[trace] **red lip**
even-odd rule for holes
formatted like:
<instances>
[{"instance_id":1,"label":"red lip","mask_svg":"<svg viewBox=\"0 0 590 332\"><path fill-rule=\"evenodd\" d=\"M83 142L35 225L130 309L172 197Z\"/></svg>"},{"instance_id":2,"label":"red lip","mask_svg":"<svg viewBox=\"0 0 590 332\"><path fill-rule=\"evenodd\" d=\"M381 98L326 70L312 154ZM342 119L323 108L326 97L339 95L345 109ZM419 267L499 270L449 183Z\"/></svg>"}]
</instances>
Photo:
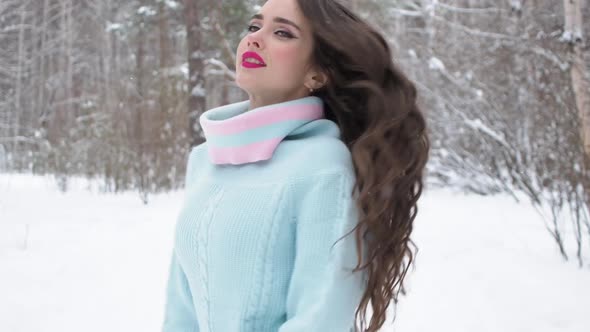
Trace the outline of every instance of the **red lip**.
<instances>
[{"instance_id":1,"label":"red lip","mask_svg":"<svg viewBox=\"0 0 590 332\"><path fill-rule=\"evenodd\" d=\"M262 57L255 52L249 51L248 51L243 54L242 59L243 63L242 63L244 67L251 68L257 68L267 66L262 58ZM248 58L252 58L262 63L262 65L257 64L244 61Z\"/></svg>"}]
</instances>

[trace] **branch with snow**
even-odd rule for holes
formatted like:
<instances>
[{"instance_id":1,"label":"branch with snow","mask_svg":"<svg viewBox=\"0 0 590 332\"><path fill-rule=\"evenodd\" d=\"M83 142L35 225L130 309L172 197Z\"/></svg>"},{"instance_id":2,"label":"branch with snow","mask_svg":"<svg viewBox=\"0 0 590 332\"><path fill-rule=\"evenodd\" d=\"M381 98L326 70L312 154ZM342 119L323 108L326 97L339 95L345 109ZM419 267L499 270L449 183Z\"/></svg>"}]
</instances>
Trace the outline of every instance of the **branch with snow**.
<instances>
[{"instance_id":1,"label":"branch with snow","mask_svg":"<svg viewBox=\"0 0 590 332\"><path fill-rule=\"evenodd\" d=\"M479 119L470 119L465 116L463 122L471 128L484 134L493 139L493 140L509 150L513 149L509 145L504 137L504 135L496 131L485 124Z\"/></svg>"},{"instance_id":2,"label":"branch with snow","mask_svg":"<svg viewBox=\"0 0 590 332\"><path fill-rule=\"evenodd\" d=\"M460 30L471 35L480 37L497 39L512 40L521 41L522 38L517 37L499 33L483 31L471 28L462 24L457 23L449 21L442 17L433 14L432 18L438 21Z\"/></svg>"},{"instance_id":3,"label":"branch with snow","mask_svg":"<svg viewBox=\"0 0 590 332\"><path fill-rule=\"evenodd\" d=\"M534 53L541 56L550 61L559 67L562 71L566 71L570 68L570 64L566 61L561 60L560 57L555 54L555 53L548 49L534 46L535 47L526 48L532 51Z\"/></svg>"},{"instance_id":4,"label":"branch with snow","mask_svg":"<svg viewBox=\"0 0 590 332\"><path fill-rule=\"evenodd\" d=\"M207 67L206 72L211 72L211 70L215 70L216 69L221 71L226 77L227 78L231 80L235 80L235 72L228 68L223 62L213 58L212 58L205 60L205 66L209 66L214 68L208 68Z\"/></svg>"},{"instance_id":5,"label":"branch with snow","mask_svg":"<svg viewBox=\"0 0 590 332\"><path fill-rule=\"evenodd\" d=\"M470 8L453 6L448 4L437 2L436 5L437 6L448 11L450 11L468 14L482 14L497 13L501 13L505 11L505 10L498 8L494 7Z\"/></svg>"},{"instance_id":6,"label":"branch with snow","mask_svg":"<svg viewBox=\"0 0 590 332\"><path fill-rule=\"evenodd\" d=\"M568 30L565 30L561 35L559 39L560 42L568 43L570 44L579 43L583 42L583 35L581 30L572 31Z\"/></svg>"},{"instance_id":7,"label":"branch with snow","mask_svg":"<svg viewBox=\"0 0 590 332\"><path fill-rule=\"evenodd\" d=\"M13 137L0 137L0 143L15 142L24 143L33 144L33 145L38 143L38 141L34 139L28 137L20 136L17 136Z\"/></svg>"},{"instance_id":8,"label":"branch with snow","mask_svg":"<svg viewBox=\"0 0 590 332\"><path fill-rule=\"evenodd\" d=\"M394 15L403 16L415 17L419 17L423 16L423 13L419 11L415 11L402 9L398 8L391 8L388 10L390 14Z\"/></svg>"}]
</instances>

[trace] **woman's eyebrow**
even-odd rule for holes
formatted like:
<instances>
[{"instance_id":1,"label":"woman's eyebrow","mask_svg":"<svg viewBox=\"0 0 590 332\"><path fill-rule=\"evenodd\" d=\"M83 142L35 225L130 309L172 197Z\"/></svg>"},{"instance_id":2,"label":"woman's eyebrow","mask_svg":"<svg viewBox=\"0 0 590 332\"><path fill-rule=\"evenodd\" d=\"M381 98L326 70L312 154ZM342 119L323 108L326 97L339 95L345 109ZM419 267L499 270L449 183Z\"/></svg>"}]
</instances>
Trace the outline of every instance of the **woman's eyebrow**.
<instances>
[{"instance_id":1,"label":"woman's eyebrow","mask_svg":"<svg viewBox=\"0 0 590 332\"><path fill-rule=\"evenodd\" d=\"M287 24L292 26L301 31L301 29L298 25L291 21L285 18L279 17L275 17L273 21L279 23ZM251 19L256 19L263 20L264 18L265 17L261 14L254 14Z\"/></svg>"}]
</instances>

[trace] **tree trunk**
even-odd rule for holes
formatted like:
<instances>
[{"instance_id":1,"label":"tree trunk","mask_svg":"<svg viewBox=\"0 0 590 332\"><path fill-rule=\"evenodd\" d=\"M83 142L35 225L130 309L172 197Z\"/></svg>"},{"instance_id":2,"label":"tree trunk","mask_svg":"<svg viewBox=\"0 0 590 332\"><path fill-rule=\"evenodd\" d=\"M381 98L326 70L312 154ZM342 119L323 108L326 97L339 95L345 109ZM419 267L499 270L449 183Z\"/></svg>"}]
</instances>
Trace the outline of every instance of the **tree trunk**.
<instances>
[{"instance_id":1,"label":"tree trunk","mask_svg":"<svg viewBox=\"0 0 590 332\"><path fill-rule=\"evenodd\" d=\"M564 34L569 35L572 40L581 42L583 33L582 20L582 0L564 0L564 13L565 19Z\"/></svg>"},{"instance_id":2,"label":"tree trunk","mask_svg":"<svg viewBox=\"0 0 590 332\"><path fill-rule=\"evenodd\" d=\"M73 71L72 68L72 34L73 32L71 27L72 23L72 15L71 13L73 4L71 0L61 0L60 3L62 12L61 19L61 29L62 33L61 38L62 49L61 54L61 58L59 62L60 67L58 71L61 75L65 75L63 90L63 93L60 97L62 98L61 102L63 106L59 107L66 113L68 119L72 116L72 81L71 76ZM78 114L74 114L74 118L76 118Z\"/></svg>"},{"instance_id":3,"label":"tree trunk","mask_svg":"<svg viewBox=\"0 0 590 332\"><path fill-rule=\"evenodd\" d=\"M583 50L581 43L575 43L573 46L573 61L570 73L571 74L572 86L575 96L576 106L579 114L582 139L584 146L584 150L587 156L590 156L590 101L589 90L590 88L585 74L586 70L586 65L584 61Z\"/></svg>"},{"instance_id":4,"label":"tree trunk","mask_svg":"<svg viewBox=\"0 0 590 332\"><path fill-rule=\"evenodd\" d=\"M168 79L167 72L170 65L170 59L171 55L170 48L168 23L167 19L166 6L164 2L159 2L158 11L159 42L159 70L160 78L159 97L160 111L159 118L164 117L160 120L166 121L166 114L169 110L168 96Z\"/></svg>"},{"instance_id":5,"label":"tree trunk","mask_svg":"<svg viewBox=\"0 0 590 332\"><path fill-rule=\"evenodd\" d=\"M41 24L38 51L37 55L39 58L39 63L38 72L40 76L36 85L37 87L37 94L36 107L39 108L34 110L40 121L40 125L44 132L46 131L48 124L47 106L45 105L44 90L45 90L44 86L46 82L45 55L45 50L47 30L47 24L49 8L49 0L45 0L43 6L43 16Z\"/></svg>"},{"instance_id":6,"label":"tree trunk","mask_svg":"<svg viewBox=\"0 0 590 332\"><path fill-rule=\"evenodd\" d=\"M434 16L436 9L434 0L422 0L421 3L426 34L426 49L430 50L430 51L434 49L436 40L435 41L436 28L434 24L435 23L431 17Z\"/></svg>"},{"instance_id":7,"label":"tree trunk","mask_svg":"<svg viewBox=\"0 0 590 332\"><path fill-rule=\"evenodd\" d=\"M197 9L200 4L200 0L184 0L185 25L187 34L187 50L189 70L188 92L189 90L188 107L189 123L188 134L190 145L195 146L199 144L204 140L198 119L205 110L205 98L203 74L203 56L200 50L201 44L200 22Z\"/></svg>"},{"instance_id":8,"label":"tree trunk","mask_svg":"<svg viewBox=\"0 0 590 332\"><path fill-rule=\"evenodd\" d=\"M139 26L137 39L136 62L136 80L137 98L135 104L135 110L134 133L136 145L135 146L135 152L136 158L135 162L136 179L140 182L138 183L140 196L145 204L147 201L147 176L146 172L148 168L146 162L148 158L145 156L146 150L143 128L143 115L145 104L144 99L146 96L144 77L144 65L145 55L146 31L147 29L145 20L143 15L140 15L139 22ZM140 6L144 5L144 1L140 1Z\"/></svg>"},{"instance_id":9,"label":"tree trunk","mask_svg":"<svg viewBox=\"0 0 590 332\"><path fill-rule=\"evenodd\" d=\"M105 29L101 35L104 43L104 47L101 47L101 62L103 63L103 67L101 75L104 100L103 104L106 110L110 112L113 116L119 112L115 111L117 107L113 101L111 81L111 72L115 70L113 67L113 55L112 51L113 45L113 31ZM106 16L110 22L113 18L110 0L101 1L101 13Z\"/></svg>"},{"instance_id":10,"label":"tree trunk","mask_svg":"<svg viewBox=\"0 0 590 332\"><path fill-rule=\"evenodd\" d=\"M214 31L216 32L216 37L219 38L218 44L222 50L223 54L222 59L225 63L229 63L231 68L235 63L235 51L230 44L229 40L226 37L226 33L223 28L224 24L223 15L223 3L220 1L215 1L210 11L210 16L213 20Z\"/></svg>"},{"instance_id":11,"label":"tree trunk","mask_svg":"<svg viewBox=\"0 0 590 332\"><path fill-rule=\"evenodd\" d=\"M570 73L572 89L575 97L575 104L578 112L579 124L579 132L583 146L585 173L582 182L584 189L586 208L590 208L590 181L588 173L590 170L590 85L586 77L586 65L584 61L583 45L584 43L582 32L582 0L564 0L565 27L563 36L571 46L570 50L572 57L572 61L570 69Z\"/></svg>"},{"instance_id":12,"label":"tree trunk","mask_svg":"<svg viewBox=\"0 0 590 332\"><path fill-rule=\"evenodd\" d=\"M564 35L571 46L572 63L570 70L572 88L575 96L575 102L580 121L580 133L586 157L590 156L590 99L589 84L586 78L586 65L584 61L583 47L581 2L583 0L564 0L565 28Z\"/></svg>"},{"instance_id":13,"label":"tree trunk","mask_svg":"<svg viewBox=\"0 0 590 332\"><path fill-rule=\"evenodd\" d=\"M144 74L143 76L145 70L144 66L144 62L146 53L145 47L146 39L146 32L148 29L148 23L145 18L145 15L140 13L138 19L138 28L136 56L136 87L139 100L138 104L142 104L142 102L145 96L145 89ZM140 0L138 4L138 9L146 6L146 0ZM143 105L142 105L138 107L139 111ZM141 116L141 112L138 112L139 116Z\"/></svg>"},{"instance_id":14,"label":"tree trunk","mask_svg":"<svg viewBox=\"0 0 590 332\"><path fill-rule=\"evenodd\" d=\"M18 151L18 146L16 137L20 136L20 123L21 121L20 116L21 110L22 76L22 72L24 64L23 58L25 57L24 43L26 10L26 4L24 1L21 5L19 33L17 68L17 77L15 85L14 115L13 122L13 132L12 134L15 139L13 140L12 153L17 155Z\"/></svg>"},{"instance_id":15,"label":"tree trunk","mask_svg":"<svg viewBox=\"0 0 590 332\"><path fill-rule=\"evenodd\" d=\"M168 23L168 19L166 10L166 6L164 2L159 2L158 17L159 34L160 48L160 69L167 68L170 63L170 48Z\"/></svg>"}]
</instances>

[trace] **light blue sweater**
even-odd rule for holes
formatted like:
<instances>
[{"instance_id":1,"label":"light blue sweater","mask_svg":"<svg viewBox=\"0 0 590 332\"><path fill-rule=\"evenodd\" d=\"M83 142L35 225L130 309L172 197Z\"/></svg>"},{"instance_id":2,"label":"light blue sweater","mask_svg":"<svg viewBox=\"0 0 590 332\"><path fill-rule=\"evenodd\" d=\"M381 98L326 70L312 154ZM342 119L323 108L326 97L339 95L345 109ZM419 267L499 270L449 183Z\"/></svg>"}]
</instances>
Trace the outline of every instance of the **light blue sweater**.
<instances>
[{"instance_id":1,"label":"light blue sweater","mask_svg":"<svg viewBox=\"0 0 590 332\"><path fill-rule=\"evenodd\" d=\"M188 159L184 203L177 220L167 288L163 332L349 332L354 325L354 315L366 283L366 272L350 272L357 262L357 254L354 231L333 245L358 223L358 211L351 195L355 177L350 152L341 140L338 125L324 117L322 100L316 97L305 98L249 110L249 101L227 105L207 111L200 118L207 142L193 148Z\"/></svg>"}]
</instances>

